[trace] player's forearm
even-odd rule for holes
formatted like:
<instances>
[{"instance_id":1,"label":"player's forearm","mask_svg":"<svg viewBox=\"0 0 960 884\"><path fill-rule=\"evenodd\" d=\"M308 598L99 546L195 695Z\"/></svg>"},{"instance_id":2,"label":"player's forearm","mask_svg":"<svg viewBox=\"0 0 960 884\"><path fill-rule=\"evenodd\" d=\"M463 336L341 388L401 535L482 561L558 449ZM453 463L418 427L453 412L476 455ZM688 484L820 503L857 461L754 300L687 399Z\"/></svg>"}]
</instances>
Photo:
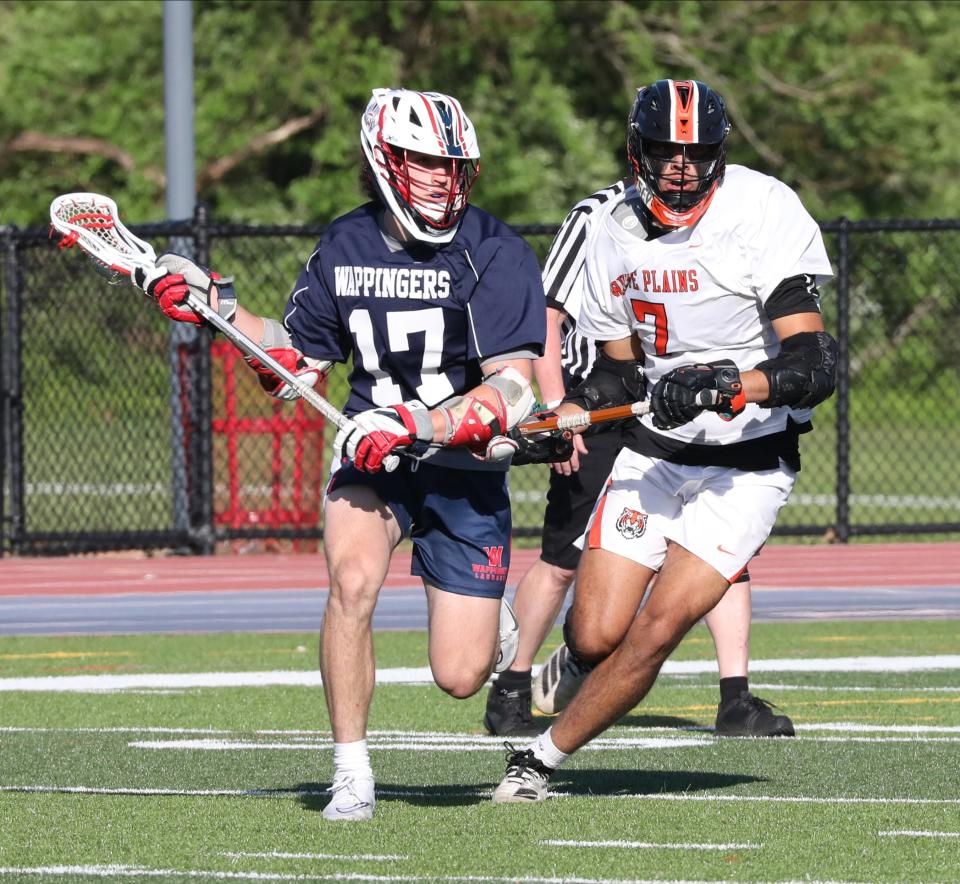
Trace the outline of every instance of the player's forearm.
<instances>
[{"instance_id":1,"label":"player's forearm","mask_svg":"<svg viewBox=\"0 0 960 884\"><path fill-rule=\"evenodd\" d=\"M262 344L264 325L262 318L238 304L235 314L231 321L236 328L247 337L258 344ZM215 286L211 292L210 305L215 311L218 307L219 301L217 290Z\"/></svg>"},{"instance_id":2,"label":"player's forearm","mask_svg":"<svg viewBox=\"0 0 960 884\"><path fill-rule=\"evenodd\" d=\"M533 362L533 370L543 401L548 403L562 400L565 391L561 362L561 343L560 326L565 314L553 307L547 309L547 330L543 357Z\"/></svg>"},{"instance_id":3,"label":"player's forearm","mask_svg":"<svg viewBox=\"0 0 960 884\"><path fill-rule=\"evenodd\" d=\"M740 377L746 402L764 402L770 397L770 389L768 380L764 373L757 370L754 369L741 372Z\"/></svg>"},{"instance_id":4,"label":"player's forearm","mask_svg":"<svg viewBox=\"0 0 960 884\"><path fill-rule=\"evenodd\" d=\"M263 339L264 323L263 318L240 306L238 306L237 312L234 318L233 323L237 328L254 341L261 343Z\"/></svg>"}]
</instances>

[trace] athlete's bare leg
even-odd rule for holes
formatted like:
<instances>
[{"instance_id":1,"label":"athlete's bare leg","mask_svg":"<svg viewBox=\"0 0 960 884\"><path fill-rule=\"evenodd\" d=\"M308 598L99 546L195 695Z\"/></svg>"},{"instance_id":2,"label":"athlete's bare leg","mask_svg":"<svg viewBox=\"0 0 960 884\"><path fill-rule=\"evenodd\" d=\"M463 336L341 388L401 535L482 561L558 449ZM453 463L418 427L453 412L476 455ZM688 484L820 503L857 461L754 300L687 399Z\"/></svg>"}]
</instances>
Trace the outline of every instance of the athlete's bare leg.
<instances>
[{"instance_id":1,"label":"athlete's bare leg","mask_svg":"<svg viewBox=\"0 0 960 884\"><path fill-rule=\"evenodd\" d=\"M510 669L520 672L531 670L536 655L555 623L575 574L575 570L565 569L538 559L529 569L519 583L513 602L513 607L520 625L520 637L517 655Z\"/></svg>"},{"instance_id":2,"label":"athlete's bare leg","mask_svg":"<svg viewBox=\"0 0 960 884\"><path fill-rule=\"evenodd\" d=\"M320 664L326 701L335 743L346 743L365 739L368 714L373 692L375 672L372 631L372 617L379 591L386 577L392 552L402 536L395 517L370 488L351 484L328 495L324 510L324 548L330 576L330 591L322 621L320 637ZM363 537L362 549L358 549L357 537Z\"/></svg>"},{"instance_id":3,"label":"athlete's bare leg","mask_svg":"<svg viewBox=\"0 0 960 884\"><path fill-rule=\"evenodd\" d=\"M652 686L663 663L688 631L715 606L728 586L726 580L709 565L680 546L670 543L662 569L643 610L636 616L619 646L591 672L583 686L553 725L550 732L554 744L562 752L571 753L620 719L644 698ZM576 595L594 596L605 587L629 588L631 598L645 589L652 575L650 569L602 550L587 550L582 558Z\"/></svg>"},{"instance_id":4,"label":"athlete's bare leg","mask_svg":"<svg viewBox=\"0 0 960 884\"><path fill-rule=\"evenodd\" d=\"M733 583L715 607L706 615L704 619L713 639L716 651L720 678L741 677L748 677L749 642L752 611L750 582Z\"/></svg>"},{"instance_id":5,"label":"athlete's bare leg","mask_svg":"<svg viewBox=\"0 0 960 884\"><path fill-rule=\"evenodd\" d=\"M592 664L599 663L618 647L633 623L649 582L654 573L651 569L611 552L600 549L589 549L581 557L577 573L577 583L571 607L567 617L567 626L572 635L572 650L583 663Z\"/></svg>"},{"instance_id":6,"label":"athlete's bare leg","mask_svg":"<svg viewBox=\"0 0 960 884\"><path fill-rule=\"evenodd\" d=\"M428 604L429 658L434 680L439 687L455 698L466 698L479 691L490 675L496 660L499 643L500 600L443 591L425 583Z\"/></svg>"}]
</instances>

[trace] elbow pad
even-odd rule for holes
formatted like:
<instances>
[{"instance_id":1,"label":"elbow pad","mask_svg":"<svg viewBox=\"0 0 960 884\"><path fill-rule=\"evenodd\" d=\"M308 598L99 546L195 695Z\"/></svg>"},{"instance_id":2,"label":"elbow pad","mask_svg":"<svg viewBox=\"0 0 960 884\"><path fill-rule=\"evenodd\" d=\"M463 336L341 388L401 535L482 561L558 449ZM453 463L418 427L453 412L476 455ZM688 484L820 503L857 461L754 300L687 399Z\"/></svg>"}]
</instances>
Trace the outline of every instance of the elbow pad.
<instances>
[{"instance_id":1,"label":"elbow pad","mask_svg":"<svg viewBox=\"0 0 960 884\"><path fill-rule=\"evenodd\" d=\"M770 390L769 398L758 404L762 407L771 408L785 405L796 408L811 408L822 402L832 394L836 383L837 358L838 350L836 340L826 332L801 332L785 338L781 343L781 349L777 356L760 363L755 367L767 377Z\"/></svg>"},{"instance_id":2,"label":"elbow pad","mask_svg":"<svg viewBox=\"0 0 960 884\"><path fill-rule=\"evenodd\" d=\"M590 372L578 385L570 389L564 397L563 402L569 402L587 410L591 410L629 404L646 398L646 382L645 373L640 363L634 360L616 360L601 351L598 355ZM610 424L597 425L607 430Z\"/></svg>"}]
</instances>

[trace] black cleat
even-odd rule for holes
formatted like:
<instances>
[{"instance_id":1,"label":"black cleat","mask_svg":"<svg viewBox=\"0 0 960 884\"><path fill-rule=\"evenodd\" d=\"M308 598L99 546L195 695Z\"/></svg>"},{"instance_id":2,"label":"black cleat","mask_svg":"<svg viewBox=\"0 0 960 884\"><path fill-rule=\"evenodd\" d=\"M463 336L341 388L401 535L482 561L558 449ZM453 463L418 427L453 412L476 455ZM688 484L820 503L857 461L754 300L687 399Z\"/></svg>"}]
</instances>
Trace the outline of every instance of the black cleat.
<instances>
[{"instance_id":1,"label":"black cleat","mask_svg":"<svg viewBox=\"0 0 960 884\"><path fill-rule=\"evenodd\" d=\"M496 736L536 736L543 730L532 720L532 699L530 690L513 690L499 686L495 680L488 694L484 724L489 733Z\"/></svg>"},{"instance_id":2,"label":"black cleat","mask_svg":"<svg viewBox=\"0 0 960 884\"><path fill-rule=\"evenodd\" d=\"M742 691L736 699L726 701L719 705L715 726L715 736L754 737L795 736L793 723L788 716L775 714L770 710L777 708L769 702L753 695L748 691Z\"/></svg>"}]
</instances>

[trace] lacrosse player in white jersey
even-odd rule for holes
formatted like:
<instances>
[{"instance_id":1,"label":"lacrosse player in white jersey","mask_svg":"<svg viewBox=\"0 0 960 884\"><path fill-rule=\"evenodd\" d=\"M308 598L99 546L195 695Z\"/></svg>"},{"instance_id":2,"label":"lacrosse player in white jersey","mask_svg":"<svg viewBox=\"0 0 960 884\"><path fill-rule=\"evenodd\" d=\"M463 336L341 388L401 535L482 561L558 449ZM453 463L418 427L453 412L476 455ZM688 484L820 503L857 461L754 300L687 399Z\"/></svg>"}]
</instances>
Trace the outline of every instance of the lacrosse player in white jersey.
<instances>
[{"instance_id":1,"label":"lacrosse player in white jersey","mask_svg":"<svg viewBox=\"0 0 960 884\"><path fill-rule=\"evenodd\" d=\"M638 428L632 417L623 421L599 424L573 439L576 448L568 459L552 463L541 541L541 555L519 582L513 604L520 627L519 649L512 665L495 678L487 696L484 725L492 735L531 736L543 732L547 722L532 715L532 706L551 716L562 710L579 688L591 668L560 643L533 679L532 666L536 655L555 622L572 583L581 553L579 541L617 456ZM606 408L613 400L604 390L613 383L619 396L620 384L629 384L633 400L646 397L643 367L633 362L621 377L605 358L596 363L597 343L582 334L577 324L586 285L586 241L605 203L621 198L631 181L622 179L578 202L568 214L555 237L543 269L548 329L544 355L533 363L542 398L556 406L568 390L580 390L591 408ZM774 712L771 703L750 693L748 676L751 599L749 572L746 568L718 604L704 619L715 645L718 664L720 697L714 731L717 736L794 736L793 723L788 716Z\"/></svg>"},{"instance_id":2,"label":"lacrosse player in white jersey","mask_svg":"<svg viewBox=\"0 0 960 884\"><path fill-rule=\"evenodd\" d=\"M624 194L600 207L587 243L585 299L579 317L580 331L602 343L602 354L614 367L643 362L652 406L615 462L607 488L597 502L586 531L565 638L572 653L594 667L580 689L550 728L523 750L510 750L505 777L492 795L495 803L543 801L551 774L575 751L619 720L648 694L664 661L690 629L718 603L768 537L794 485L800 465L798 435L811 429L811 409L831 395L835 381L837 346L822 322L817 284L832 275L820 231L793 191L780 181L740 166L725 166L725 142L729 126L722 97L701 82L661 80L638 91L628 122L628 156L634 180ZM569 414L590 405L583 390L572 390L557 411ZM652 575L658 575L643 607L637 612Z\"/></svg>"}]
</instances>

